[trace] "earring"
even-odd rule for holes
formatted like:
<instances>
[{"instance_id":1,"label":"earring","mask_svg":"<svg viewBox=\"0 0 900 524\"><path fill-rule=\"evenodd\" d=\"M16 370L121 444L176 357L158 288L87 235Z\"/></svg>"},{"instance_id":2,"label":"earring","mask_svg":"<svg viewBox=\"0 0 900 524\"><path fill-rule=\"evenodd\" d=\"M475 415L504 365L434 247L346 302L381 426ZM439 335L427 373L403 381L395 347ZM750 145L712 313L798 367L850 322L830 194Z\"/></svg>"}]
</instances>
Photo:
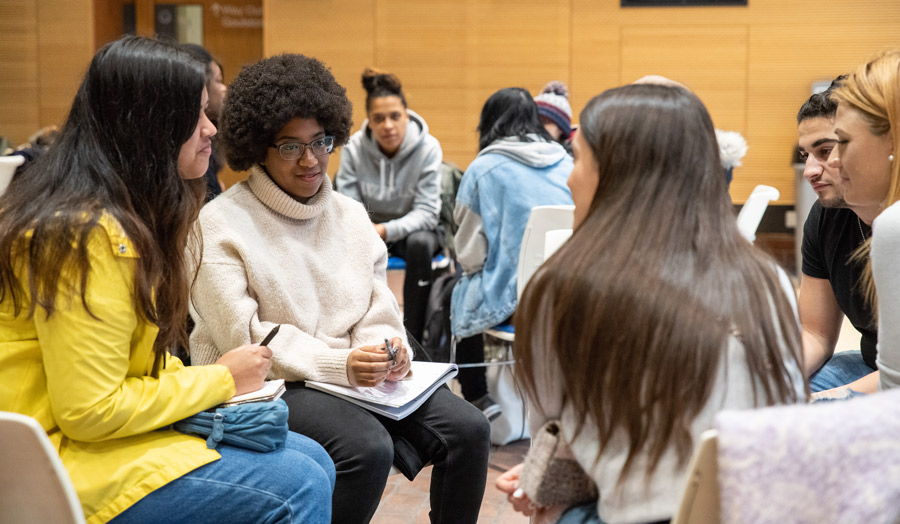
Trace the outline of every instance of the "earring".
<instances>
[{"instance_id":1,"label":"earring","mask_svg":"<svg viewBox=\"0 0 900 524\"><path fill-rule=\"evenodd\" d=\"M892 162L894 161L894 155L892 154L890 155L889 156L889 161Z\"/></svg>"}]
</instances>

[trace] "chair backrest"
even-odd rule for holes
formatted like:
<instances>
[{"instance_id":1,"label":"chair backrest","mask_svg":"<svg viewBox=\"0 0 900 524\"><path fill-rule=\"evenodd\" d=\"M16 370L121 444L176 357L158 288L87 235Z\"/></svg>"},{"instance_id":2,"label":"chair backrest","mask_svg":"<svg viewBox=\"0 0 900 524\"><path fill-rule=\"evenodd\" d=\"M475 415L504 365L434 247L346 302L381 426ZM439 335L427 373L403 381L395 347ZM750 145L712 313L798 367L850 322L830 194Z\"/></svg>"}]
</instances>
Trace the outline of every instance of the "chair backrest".
<instances>
[{"instance_id":1,"label":"chair backrest","mask_svg":"<svg viewBox=\"0 0 900 524\"><path fill-rule=\"evenodd\" d=\"M550 205L548 206L537 206L532 209L526 225L520 250L517 271L517 296L520 297L528 281L537 269L545 261L545 246L546 236L548 231L573 228L574 210L574 205Z\"/></svg>"},{"instance_id":2,"label":"chair backrest","mask_svg":"<svg viewBox=\"0 0 900 524\"><path fill-rule=\"evenodd\" d=\"M0 412L0 521L13 523L40 522L67 524L85 524L85 519L76 493L58 455L42 427L32 418L16 413Z\"/></svg>"},{"instance_id":3,"label":"chair backrest","mask_svg":"<svg viewBox=\"0 0 900 524\"><path fill-rule=\"evenodd\" d=\"M692 459L688 472L687 484L677 513L671 524L718 524L721 519L717 458L718 448L718 432L713 429L702 433L699 445Z\"/></svg>"},{"instance_id":4,"label":"chair backrest","mask_svg":"<svg viewBox=\"0 0 900 524\"><path fill-rule=\"evenodd\" d=\"M573 232L573 229L559 229L548 231L545 236L544 259L545 261L556 252L571 236Z\"/></svg>"},{"instance_id":5,"label":"chair backrest","mask_svg":"<svg viewBox=\"0 0 900 524\"><path fill-rule=\"evenodd\" d=\"M22 165L26 159L20 155L13 155L11 156L0 156L0 195L2 195L11 181L15 172L17 167Z\"/></svg>"},{"instance_id":6,"label":"chair backrest","mask_svg":"<svg viewBox=\"0 0 900 524\"><path fill-rule=\"evenodd\" d=\"M737 220L738 228L742 235L752 243L755 239L755 234L761 220L770 201L777 201L780 195L779 191L774 187L763 185L757 185L742 207L738 215Z\"/></svg>"}]
</instances>

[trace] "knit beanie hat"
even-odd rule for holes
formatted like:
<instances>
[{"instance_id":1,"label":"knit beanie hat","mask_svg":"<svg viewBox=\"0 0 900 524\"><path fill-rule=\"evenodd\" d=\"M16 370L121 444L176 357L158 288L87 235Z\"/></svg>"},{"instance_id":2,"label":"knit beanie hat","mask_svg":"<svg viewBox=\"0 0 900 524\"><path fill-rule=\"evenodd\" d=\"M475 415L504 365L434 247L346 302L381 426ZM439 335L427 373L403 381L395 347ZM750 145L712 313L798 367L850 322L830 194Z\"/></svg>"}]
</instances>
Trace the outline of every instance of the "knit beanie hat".
<instances>
[{"instance_id":1,"label":"knit beanie hat","mask_svg":"<svg viewBox=\"0 0 900 524\"><path fill-rule=\"evenodd\" d=\"M563 133L563 138L568 139L572 132L571 126L572 116L572 111L568 99L568 91L565 85L558 81L550 81L543 89L541 93L534 99L537 105L540 116L548 119L558 126Z\"/></svg>"}]
</instances>

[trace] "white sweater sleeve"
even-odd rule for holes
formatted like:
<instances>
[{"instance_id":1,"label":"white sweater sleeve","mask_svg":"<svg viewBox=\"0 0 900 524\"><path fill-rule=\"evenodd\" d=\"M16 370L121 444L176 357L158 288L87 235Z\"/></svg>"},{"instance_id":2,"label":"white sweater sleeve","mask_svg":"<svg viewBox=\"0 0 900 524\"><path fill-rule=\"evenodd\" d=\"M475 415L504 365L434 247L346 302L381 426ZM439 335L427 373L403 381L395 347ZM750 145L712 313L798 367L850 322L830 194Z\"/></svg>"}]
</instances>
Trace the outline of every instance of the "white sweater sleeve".
<instances>
[{"instance_id":1,"label":"white sweater sleeve","mask_svg":"<svg viewBox=\"0 0 900 524\"><path fill-rule=\"evenodd\" d=\"M376 261L374 265L373 288L368 310L351 331L351 344L354 348L369 345L382 344L385 338L400 337L409 352L409 357L413 358L413 350L410 346L402 322L402 318L397 301L387 284L386 276L387 252L385 245L372 227L368 229L372 232L369 236L369 248L373 253Z\"/></svg>"},{"instance_id":2,"label":"white sweater sleeve","mask_svg":"<svg viewBox=\"0 0 900 524\"><path fill-rule=\"evenodd\" d=\"M873 274L878 296L878 344L877 363L880 374L879 389L884 390L900 386L900 321L900 275L896 263L900 258L900 206L894 204L887 209L874 221L873 228L871 258Z\"/></svg>"}]
</instances>

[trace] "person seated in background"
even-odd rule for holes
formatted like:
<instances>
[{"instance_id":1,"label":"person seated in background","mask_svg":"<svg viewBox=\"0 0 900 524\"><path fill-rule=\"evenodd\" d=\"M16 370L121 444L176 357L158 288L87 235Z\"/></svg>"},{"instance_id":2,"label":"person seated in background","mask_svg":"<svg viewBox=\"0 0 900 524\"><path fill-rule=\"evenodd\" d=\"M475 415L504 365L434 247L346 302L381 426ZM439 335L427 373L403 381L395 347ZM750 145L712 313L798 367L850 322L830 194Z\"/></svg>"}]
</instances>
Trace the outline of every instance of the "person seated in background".
<instances>
[{"instance_id":1,"label":"person seated in background","mask_svg":"<svg viewBox=\"0 0 900 524\"><path fill-rule=\"evenodd\" d=\"M583 110L573 145L575 164L568 181L575 204L573 236L532 276L516 314L516 372L529 397L532 436L548 420L558 420L560 440L567 444L581 469L598 488L599 500L566 510L559 523L669 522L685 488L688 462L702 432L712 427L717 411L804 401L805 395L800 359L800 337L790 280L771 258L747 242L738 231L722 172L713 124L701 100L683 88L658 85L626 85L595 96ZM518 511L532 514L531 493L518 491L520 475L539 474L516 466L496 480ZM560 482L550 474L540 484ZM549 508L539 508L540 517L549 518Z\"/></svg>"},{"instance_id":2,"label":"person seated in background","mask_svg":"<svg viewBox=\"0 0 900 524\"><path fill-rule=\"evenodd\" d=\"M517 307L517 267L522 238L532 208L541 205L572 205L572 199L565 182L572 168L572 160L563 147L552 139L541 123L535 102L526 90L519 88L504 88L491 95L482 109L479 125L479 152L464 174L457 195L454 217L459 226L455 239L458 259L464 274L453 290L451 302L451 332L457 339L457 363L476 363L484 361L484 344L482 332L509 319ZM501 408L488 393L484 367L461 368L458 377L463 395L492 420L501 414Z\"/></svg>"},{"instance_id":3,"label":"person seated in background","mask_svg":"<svg viewBox=\"0 0 900 524\"><path fill-rule=\"evenodd\" d=\"M900 186L900 93L897 88L900 83L900 48L881 53L849 75L832 91L832 97L837 103L834 131L838 144L829 157L828 165L839 173L846 203L855 209L859 206L882 209L873 220L872 237L854 253L859 261L871 252L869 263L865 264L860 281L870 308L877 311L878 342L877 361L880 389L900 388L900 343L898 327L900 316L900 282L897 275L896 263L900 254Z\"/></svg>"},{"instance_id":4,"label":"person seated in background","mask_svg":"<svg viewBox=\"0 0 900 524\"><path fill-rule=\"evenodd\" d=\"M213 58L209 51L200 45L187 43L180 46L184 50L205 67L206 85L209 96L209 102L205 109L206 115L214 125L218 125L227 92L227 87L223 81L223 72L221 64ZM206 203L222 193L224 187L219 179L218 175L222 168L222 162L221 153L217 145L217 141L213 138L212 149L208 169L204 176L207 186Z\"/></svg>"},{"instance_id":5,"label":"person seated in background","mask_svg":"<svg viewBox=\"0 0 900 524\"><path fill-rule=\"evenodd\" d=\"M234 395L261 389L271 364L269 348L247 344L225 352L209 366L184 367L167 349L187 340L185 321L191 280L186 267L186 242L202 202L202 177L207 168L210 138L217 131L202 111L207 99L202 68L185 53L170 44L140 37L124 37L98 50L81 84L57 142L0 200L0 409L34 417L46 431L71 478L88 522L267 522L330 523L334 466L323 448L305 436L289 434L284 448L265 454L223 444L208 450L205 440L166 428L175 422L221 403Z\"/></svg>"},{"instance_id":6,"label":"person seated in background","mask_svg":"<svg viewBox=\"0 0 900 524\"><path fill-rule=\"evenodd\" d=\"M545 85L540 94L533 99L537 104L540 120L548 134L557 142L565 148L568 153L572 155L571 142L573 130L572 125L572 110L568 99L569 95L568 89L561 81L551 81Z\"/></svg>"},{"instance_id":7,"label":"person seated in background","mask_svg":"<svg viewBox=\"0 0 900 524\"><path fill-rule=\"evenodd\" d=\"M883 208L881 204L858 206L849 205L843 198L844 190L838 170L828 166L828 159L838 140L834 132L834 121L837 103L831 99L832 90L840 83L838 78L826 92L814 94L802 105L797 115L800 156L805 163L804 176L818 196L805 222L802 246L802 273L799 292L798 305L801 320L804 357L804 374L808 377L813 398L847 397L851 392L872 393L876 391L879 376L876 364L878 333L874 314L858 284L866 264L852 256L870 238L872 221ZM860 350L846 351L835 355L834 351L845 315L861 336Z\"/></svg>"},{"instance_id":8,"label":"person seated in background","mask_svg":"<svg viewBox=\"0 0 900 524\"><path fill-rule=\"evenodd\" d=\"M369 68L362 74L362 84L366 91L366 120L341 151L341 161L335 180L337 191L362 203L367 209L374 228L387 244L389 253L406 260L406 270L403 291L404 326L417 341L422 339L429 291L433 281L432 258L442 247L442 234L438 229L441 206L441 164L443 156L439 141L431 135L424 119L408 108L399 77Z\"/></svg>"},{"instance_id":9,"label":"person seated in background","mask_svg":"<svg viewBox=\"0 0 900 524\"><path fill-rule=\"evenodd\" d=\"M231 85L223 116L221 139L229 166L238 171L251 170L250 176L205 206L199 218L203 241L203 254L192 295L192 315L197 325L190 339L194 363L214 363L229 346L261 339L278 324L279 334L269 345L274 353L271 376L289 381L283 398L290 408L289 427L322 443L336 464L337 478L333 500L333 521L348 524L368 522L377 509L392 463L410 480L430 461L433 465L431 480L431 522L476 523L484 490L489 452L489 425L480 413L446 388L439 388L420 408L399 422L384 418L345 400L305 386L306 379L347 386L369 387L403 379L410 370L411 353L397 303L386 282L387 251L362 204L333 190L326 171L332 150L349 139L352 109L345 90L319 60L296 54L283 54L245 67ZM384 340L400 348L395 361L389 359Z\"/></svg>"},{"instance_id":10,"label":"person seated in background","mask_svg":"<svg viewBox=\"0 0 900 524\"><path fill-rule=\"evenodd\" d=\"M23 164L16 168L15 177L21 174L35 162L39 157L45 153L57 138L59 134L59 130L57 126L53 125L41 128L30 136L28 141L16 147L14 151L11 151L7 154L21 156L25 159Z\"/></svg>"}]
</instances>

